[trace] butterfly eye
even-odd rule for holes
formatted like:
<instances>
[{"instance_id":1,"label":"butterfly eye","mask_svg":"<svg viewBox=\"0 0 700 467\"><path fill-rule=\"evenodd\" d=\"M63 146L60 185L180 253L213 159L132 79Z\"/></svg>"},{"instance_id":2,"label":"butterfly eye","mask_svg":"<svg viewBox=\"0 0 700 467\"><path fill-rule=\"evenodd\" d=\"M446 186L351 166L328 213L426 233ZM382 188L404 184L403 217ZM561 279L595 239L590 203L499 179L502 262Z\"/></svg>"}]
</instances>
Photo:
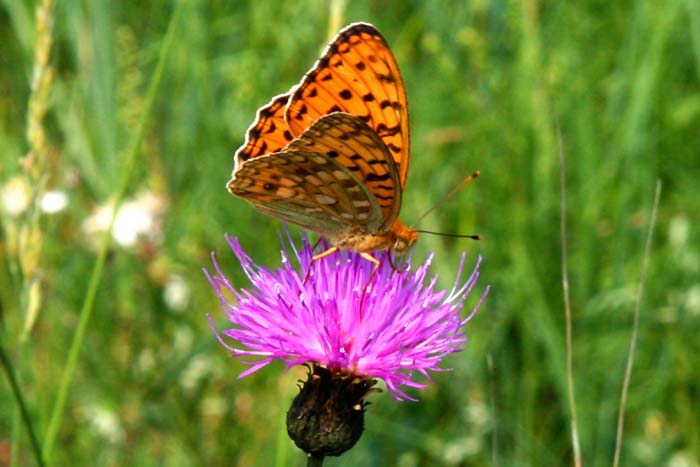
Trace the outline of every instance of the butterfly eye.
<instances>
[{"instance_id":1,"label":"butterfly eye","mask_svg":"<svg viewBox=\"0 0 700 467\"><path fill-rule=\"evenodd\" d=\"M399 237L395 240L394 246L393 244L392 250L398 253L402 253L408 249L411 246L412 242L409 242L408 239Z\"/></svg>"}]
</instances>

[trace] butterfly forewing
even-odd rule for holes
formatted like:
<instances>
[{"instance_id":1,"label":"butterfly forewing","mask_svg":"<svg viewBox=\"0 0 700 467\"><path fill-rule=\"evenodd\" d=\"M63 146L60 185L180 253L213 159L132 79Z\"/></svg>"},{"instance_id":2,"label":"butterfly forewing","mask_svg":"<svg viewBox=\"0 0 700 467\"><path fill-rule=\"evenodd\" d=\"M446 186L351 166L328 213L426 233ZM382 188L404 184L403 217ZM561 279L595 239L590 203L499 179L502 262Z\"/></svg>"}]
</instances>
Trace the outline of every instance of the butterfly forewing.
<instances>
[{"instance_id":1,"label":"butterfly forewing","mask_svg":"<svg viewBox=\"0 0 700 467\"><path fill-rule=\"evenodd\" d=\"M293 138L284 118L285 109L289 99L289 94L283 94L272 99L270 103L259 109L257 113L256 119L247 131L245 143L236 151L234 172L241 164L249 159L263 155L280 151L290 143Z\"/></svg>"},{"instance_id":2,"label":"butterfly forewing","mask_svg":"<svg viewBox=\"0 0 700 467\"><path fill-rule=\"evenodd\" d=\"M397 63L384 38L372 25L356 22L342 30L327 48L323 55L296 88L292 90L285 116L289 127L295 137L299 135L321 116L337 111L349 113L365 121L381 138L394 159L398 170L402 186L405 185L409 159L409 128L407 99L403 82Z\"/></svg>"}]
</instances>

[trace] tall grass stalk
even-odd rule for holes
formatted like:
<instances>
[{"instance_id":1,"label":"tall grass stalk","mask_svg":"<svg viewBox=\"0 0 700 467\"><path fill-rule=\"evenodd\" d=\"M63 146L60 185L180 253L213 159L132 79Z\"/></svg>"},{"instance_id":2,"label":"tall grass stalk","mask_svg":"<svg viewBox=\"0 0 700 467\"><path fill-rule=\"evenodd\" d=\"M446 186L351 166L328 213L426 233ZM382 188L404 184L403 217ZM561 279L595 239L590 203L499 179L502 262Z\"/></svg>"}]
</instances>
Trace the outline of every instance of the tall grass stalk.
<instances>
[{"instance_id":1,"label":"tall grass stalk","mask_svg":"<svg viewBox=\"0 0 700 467\"><path fill-rule=\"evenodd\" d=\"M639 320L642 300L651 253L651 248L653 236L661 194L661 181L657 180L654 200L647 235L639 283L636 297L633 321L632 332L629 345L628 355L618 411L616 436L613 466L618 467L619 465L624 427L624 422L625 410L638 339L639 331Z\"/></svg>"},{"instance_id":2,"label":"tall grass stalk","mask_svg":"<svg viewBox=\"0 0 700 467\"><path fill-rule=\"evenodd\" d=\"M561 260L562 276L562 286L564 302L566 333L566 359L567 391L570 416L572 445L574 454L574 466L582 467L582 459L578 428L578 423L573 365L573 337L570 293L568 272L567 225L567 195L566 172L566 161L558 118L556 123L560 169L561 200L560 207Z\"/></svg>"},{"instance_id":3,"label":"tall grass stalk","mask_svg":"<svg viewBox=\"0 0 700 467\"><path fill-rule=\"evenodd\" d=\"M22 395L18 381L9 358L4 349L4 345L0 345L0 364L4 369L14 397L17 403L19 414L29 437L31 448L36 462L40 467L45 465L41 451L41 447L33 427L27 406ZM14 435L13 444L13 459L17 456L14 454L20 452L17 448L19 437Z\"/></svg>"},{"instance_id":4,"label":"tall grass stalk","mask_svg":"<svg viewBox=\"0 0 700 467\"><path fill-rule=\"evenodd\" d=\"M17 243L12 250L16 253L16 264L19 268L21 283L19 310L24 311L23 328L19 340L19 347L15 354L19 356L26 355L22 350L39 313L42 297L40 278L40 262L43 239L40 223L40 204L48 177L48 151L47 138L44 120L50 106L51 87L54 77L54 69L51 63L51 54L54 38L53 0L44 0L37 6L36 13L34 54L26 123L26 135L28 151L25 157L20 161L27 184L33 191L31 195L32 203L21 224L17 226L15 239ZM0 346L0 356L16 405L14 422L21 421L27 431L32 451L38 465L44 465L40 447L21 389L21 376L14 371L10 356L5 351L3 342ZM12 438L12 463L16 462L20 444L20 431L14 428Z\"/></svg>"},{"instance_id":5,"label":"tall grass stalk","mask_svg":"<svg viewBox=\"0 0 700 467\"><path fill-rule=\"evenodd\" d=\"M29 186L33 188L31 207L28 211L25 224L20 227L19 244L16 250L22 275L22 307L25 311L24 324L21 339L23 342L30 333L39 311L42 297L39 274L39 267L43 238L40 223L40 204L49 176L48 151L47 138L44 120L50 105L51 85L54 78L54 68L50 63L54 29L53 0L45 0L37 7L36 15L34 59L28 107L26 127L26 136L29 148L27 155L21 161Z\"/></svg>"},{"instance_id":6,"label":"tall grass stalk","mask_svg":"<svg viewBox=\"0 0 700 467\"><path fill-rule=\"evenodd\" d=\"M347 0L332 0L329 5L328 37L329 39L333 37L336 33L346 22L344 13L346 8Z\"/></svg>"},{"instance_id":7,"label":"tall grass stalk","mask_svg":"<svg viewBox=\"0 0 700 467\"><path fill-rule=\"evenodd\" d=\"M137 156L162 78L168 56L174 41L178 17L184 2L177 2L173 13L170 19L167 32L159 51L158 61L148 89L144 110L136 130L129 142L126 153L125 164L114 200L110 223L102 241L101 247L90 278L79 317L78 325L70 349L66 365L50 420L43 446L43 451L47 462L51 463L55 441L63 416L69 390L71 386L81 348L83 343L92 312L97 290L100 284L107 256L111 243L111 232L118 209L124 198L136 164Z\"/></svg>"}]
</instances>

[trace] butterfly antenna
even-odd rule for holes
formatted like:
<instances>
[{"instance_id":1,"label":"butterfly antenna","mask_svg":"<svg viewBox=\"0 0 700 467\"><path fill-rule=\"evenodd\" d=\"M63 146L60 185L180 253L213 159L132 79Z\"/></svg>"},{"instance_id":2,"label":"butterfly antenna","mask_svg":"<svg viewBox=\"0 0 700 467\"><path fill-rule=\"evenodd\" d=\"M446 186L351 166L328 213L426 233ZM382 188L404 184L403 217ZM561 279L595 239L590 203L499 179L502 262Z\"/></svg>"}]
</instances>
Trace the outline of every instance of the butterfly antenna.
<instances>
[{"instance_id":1,"label":"butterfly antenna","mask_svg":"<svg viewBox=\"0 0 700 467\"><path fill-rule=\"evenodd\" d=\"M467 177L454 188L444 196L413 223L413 225L416 225L428 215L433 212L436 208L455 195L463 186L471 182L480 175L480 171L476 169L476 171ZM431 232L416 230L416 232L431 233L438 235L449 236L464 237L468 238L479 237L478 235L471 235L464 236L456 235L440 234L433 232Z\"/></svg>"},{"instance_id":2,"label":"butterfly antenna","mask_svg":"<svg viewBox=\"0 0 700 467\"><path fill-rule=\"evenodd\" d=\"M424 230L414 230L414 232L431 234L438 236L456 238L466 238L474 240L482 240L483 238L480 234L453 234L437 232L430 231Z\"/></svg>"}]
</instances>

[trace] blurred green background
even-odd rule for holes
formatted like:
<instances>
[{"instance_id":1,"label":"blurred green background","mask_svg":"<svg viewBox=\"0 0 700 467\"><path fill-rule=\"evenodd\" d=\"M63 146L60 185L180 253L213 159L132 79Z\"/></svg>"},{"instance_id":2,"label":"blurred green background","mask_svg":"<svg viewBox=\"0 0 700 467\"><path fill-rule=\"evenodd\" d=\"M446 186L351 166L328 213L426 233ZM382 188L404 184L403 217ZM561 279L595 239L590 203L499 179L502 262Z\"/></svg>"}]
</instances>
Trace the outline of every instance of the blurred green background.
<instances>
[{"instance_id":1,"label":"blurred green background","mask_svg":"<svg viewBox=\"0 0 700 467\"><path fill-rule=\"evenodd\" d=\"M325 465L571 466L573 457L567 389L560 216L561 193L558 127L566 165L567 238L573 322L573 365L581 451L585 465L611 465L620 396L657 179L663 186L641 306L640 333L628 397L621 465L699 466L700 454L700 3L695 0L605 1L488 0L429 2L256 1L216 2L59 2L41 15L31 1L3 0L0 7L0 180L3 204L0 244L0 341L12 365L40 444L44 443L73 341L114 202L127 175L126 190L79 353L50 460L55 465L297 465L304 465L303 456L286 437L284 417L301 373L274 364L240 381L235 377L246 368L217 344L204 315L226 322L202 272L213 250L238 286L247 284L222 234L236 235L256 260L271 267L279 263L278 220L261 215L224 189L233 166L232 158L258 108L299 81L336 30L354 20L374 23L387 38L402 69L411 107L412 163L401 219L410 224L474 169L483 175L424 220L419 227L443 232L483 234L481 243L423 235L413 251L418 259L434 250L442 287L451 285L461 250L485 256L478 292L490 283L493 288L486 304L469 326L467 350L443 362L454 371L437 374L419 403L397 403L385 393L371 396L364 436L353 450ZM33 465L32 449L5 374L0 380L0 465ZM160 60L162 76L148 96Z\"/></svg>"}]
</instances>

